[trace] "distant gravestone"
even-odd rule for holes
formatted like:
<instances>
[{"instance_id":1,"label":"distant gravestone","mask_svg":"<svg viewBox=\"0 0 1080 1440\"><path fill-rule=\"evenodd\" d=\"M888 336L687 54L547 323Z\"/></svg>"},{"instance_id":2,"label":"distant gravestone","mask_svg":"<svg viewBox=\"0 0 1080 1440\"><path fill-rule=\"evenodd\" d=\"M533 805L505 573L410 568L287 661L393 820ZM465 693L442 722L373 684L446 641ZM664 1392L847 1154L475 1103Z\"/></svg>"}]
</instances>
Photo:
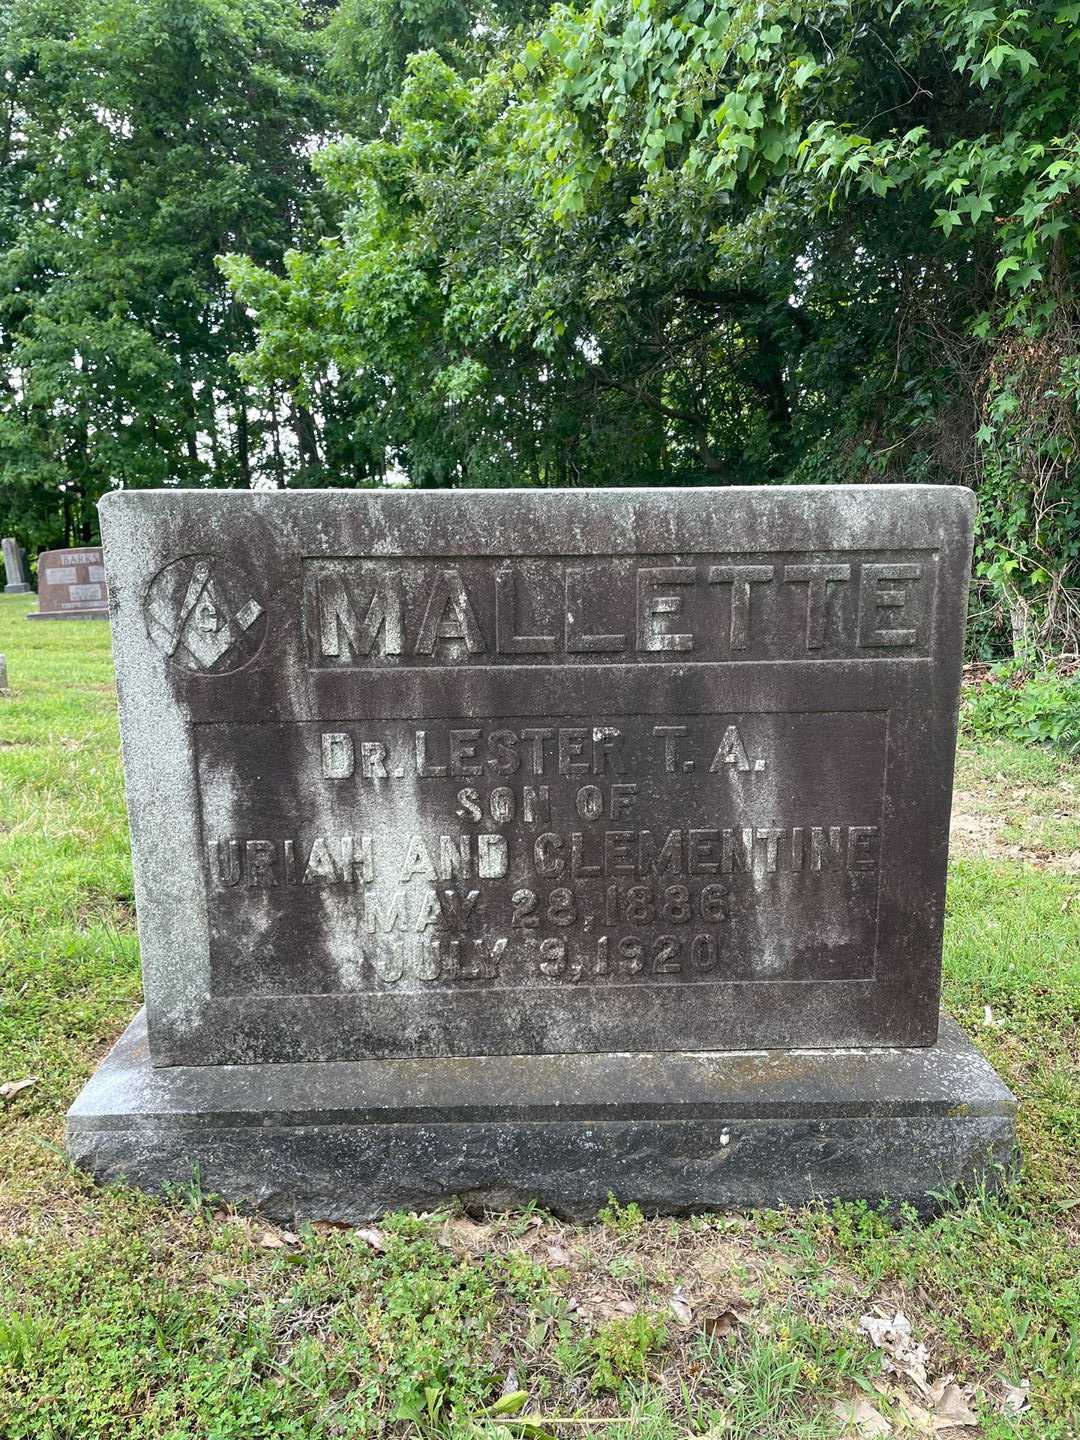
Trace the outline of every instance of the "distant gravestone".
<instances>
[{"instance_id":1,"label":"distant gravestone","mask_svg":"<svg viewBox=\"0 0 1080 1440\"><path fill-rule=\"evenodd\" d=\"M10 594L29 593L32 588L29 582L29 574L27 569L25 552L13 538L8 537L0 541L0 549L2 549L6 580L4 592Z\"/></svg>"},{"instance_id":2,"label":"distant gravestone","mask_svg":"<svg viewBox=\"0 0 1080 1440\"><path fill-rule=\"evenodd\" d=\"M41 553L38 558L38 611L27 614L30 620L54 619L109 619L109 613L103 553L101 547L80 547Z\"/></svg>"},{"instance_id":3,"label":"distant gravestone","mask_svg":"<svg viewBox=\"0 0 1080 1440\"><path fill-rule=\"evenodd\" d=\"M6 694L8 690L8 676L6 658L3 654L0 654L0 695Z\"/></svg>"},{"instance_id":4,"label":"distant gravestone","mask_svg":"<svg viewBox=\"0 0 1080 1440\"><path fill-rule=\"evenodd\" d=\"M533 1196L565 1214L593 1213L610 1188L655 1210L800 1201L822 1194L925 1199L1012 1152L1013 1098L950 1021L939 1031L940 954L955 723L974 504L960 488L872 487L537 493L116 494L102 502L147 1005L69 1116L69 1149L90 1170L157 1188L199 1174L214 1191L288 1213L354 1219L393 1205Z\"/></svg>"}]
</instances>

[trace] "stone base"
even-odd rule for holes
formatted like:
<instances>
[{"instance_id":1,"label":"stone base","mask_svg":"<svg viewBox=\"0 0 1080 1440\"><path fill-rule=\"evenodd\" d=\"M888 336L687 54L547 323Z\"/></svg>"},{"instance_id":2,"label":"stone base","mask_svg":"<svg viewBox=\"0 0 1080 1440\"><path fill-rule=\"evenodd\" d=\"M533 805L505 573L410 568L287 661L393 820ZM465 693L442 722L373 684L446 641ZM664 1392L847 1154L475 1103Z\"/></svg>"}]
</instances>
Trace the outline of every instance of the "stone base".
<instances>
[{"instance_id":1,"label":"stone base","mask_svg":"<svg viewBox=\"0 0 1080 1440\"><path fill-rule=\"evenodd\" d=\"M789 1205L830 1198L906 1201L925 1212L933 1208L935 1192L984 1177L990 1182L1015 1160L1014 1097L953 1021L944 1018L938 1043L923 1049L534 1056L151 1068L141 1011L68 1112L67 1147L73 1161L103 1182L124 1181L149 1190L190 1184L196 1171L203 1190L279 1219L368 1220L392 1208L434 1209L456 1196L469 1209L504 1208L533 1199L561 1217L593 1217L610 1192L653 1213Z\"/></svg>"},{"instance_id":2,"label":"stone base","mask_svg":"<svg viewBox=\"0 0 1080 1440\"><path fill-rule=\"evenodd\" d=\"M25 618L29 620L109 620L109 613L108 609L95 608L63 611L47 611L29 612Z\"/></svg>"},{"instance_id":3,"label":"stone base","mask_svg":"<svg viewBox=\"0 0 1080 1440\"><path fill-rule=\"evenodd\" d=\"M31 593L32 589L31 584L5 584L3 594L20 594Z\"/></svg>"}]
</instances>

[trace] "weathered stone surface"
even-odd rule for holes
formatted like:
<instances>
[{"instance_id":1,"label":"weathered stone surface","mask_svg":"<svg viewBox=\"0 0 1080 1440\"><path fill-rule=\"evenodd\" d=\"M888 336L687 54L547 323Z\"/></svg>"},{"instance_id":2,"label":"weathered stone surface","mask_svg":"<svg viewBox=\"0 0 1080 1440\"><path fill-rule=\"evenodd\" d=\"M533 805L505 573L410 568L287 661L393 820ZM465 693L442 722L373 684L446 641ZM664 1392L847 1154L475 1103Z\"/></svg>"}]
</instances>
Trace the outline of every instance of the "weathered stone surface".
<instances>
[{"instance_id":1,"label":"weathered stone surface","mask_svg":"<svg viewBox=\"0 0 1080 1440\"><path fill-rule=\"evenodd\" d=\"M798 1204L830 1196L931 1205L933 1192L985 1178L991 1185L1012 1158L1014 1098L953 1022L944 1020L937 1044L925 1048L738 1053L500 1056L156 1069L150 1065L144 1017L141 1012L73 1107L68 1120L68 1153L102 1182L125 1180L151 1190L190 1183L197 1168L202 1188L276 1217L362 1221L393 1207L432 1208L457 1195L469 1208L502 1207L533 1198L560 1215L588 1219L613 1192L654 1212Z\"/></svg>"},{"instance_id":2,"label":"weathered stone surface","mask_svg":"<svg viewBox=\"0 0 1080 1440\"><path fill-rule=\"evenodd\" d=\"M27 619L109 619L109 614L103 554L101 547L76 547L68 549L41 553L38 558L38 589L39 611L28 614Z\"/></svg>"},{"instance_id":3,"label":"weathered stone surface","mask_svg":"<svg viewBox=\"0 0 1080 1440\"><path fill-rule=\"evenodd\" d=\"M872 486L616 492L322 493L142 492L110 495L102 503L152 1056L156 1065L353 1060L369 1057L931 1044L936 1036L946 845L974 497L959 488Z\"/></svg>"},{"instance_id":4,"label":"weathered stone surface","mask_svg":"<svg viewBox=\"0 0 1080 1440\"><path fill-rule=\"evenodd\" d=\"M6 657L0 653L0 694L5 694L8 689L8 677Z\"/></svg>"},{"instance_id":5,"label":"weathered stone surface","mask_svg":"<svg viewBox=\"0 0 1080 1440\"><path fill-rule=\"evenodd\" d=\"M445 494L144 492L102 503L147 1005L69 1113L68 1151L93 1174L154 1189L190 1181L276 1216L363 1220L394 1206L433 1207L456 1195L472 1208L536 1198L562 1215L591 1216L611 1191L656 1212L801 1202L826 1195L930 1203L930 1194L995 1172L1012 1159L1014 1099L952 1023L937 1033L940 943L955 717L973 514L969 492L921 487L837 489Z\"/></svg>"},{"instance_id":6,"label":"weathered stone surface","mask_svg":"<svg viewBox=\"0 0 1080 1440\"><path fill-rule=\"evenodd\" d=\"M26 593L32 590L27 569L25 552L12 537L6 537L0 543L4 562L6 582L3 593Z\"/></svg>"}]
</instances>

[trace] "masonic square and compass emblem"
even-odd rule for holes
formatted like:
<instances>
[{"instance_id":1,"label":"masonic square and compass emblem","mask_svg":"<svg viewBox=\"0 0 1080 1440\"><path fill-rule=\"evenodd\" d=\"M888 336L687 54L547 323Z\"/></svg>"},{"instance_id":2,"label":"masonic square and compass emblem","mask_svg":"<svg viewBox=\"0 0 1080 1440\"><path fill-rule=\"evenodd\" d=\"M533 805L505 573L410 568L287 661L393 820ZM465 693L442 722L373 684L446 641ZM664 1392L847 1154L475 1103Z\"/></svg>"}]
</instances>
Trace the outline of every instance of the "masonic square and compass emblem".
<instances>
[{"instance_id":1,"label":"masonic square and compass emblem","mask_svg":"<svg viewBox=\"0 0 1080 1440\"><path fill-rule=\"evenodd\" d=\"M252 595L252 588L235 565L211 555L189 555L172 562L158 573L147 588L144 605L149 635L159 650L178 665L200 672L219 674L236 670L253 658L262 643L266 627L265 607Z\"/></svg>"}]
</instances>

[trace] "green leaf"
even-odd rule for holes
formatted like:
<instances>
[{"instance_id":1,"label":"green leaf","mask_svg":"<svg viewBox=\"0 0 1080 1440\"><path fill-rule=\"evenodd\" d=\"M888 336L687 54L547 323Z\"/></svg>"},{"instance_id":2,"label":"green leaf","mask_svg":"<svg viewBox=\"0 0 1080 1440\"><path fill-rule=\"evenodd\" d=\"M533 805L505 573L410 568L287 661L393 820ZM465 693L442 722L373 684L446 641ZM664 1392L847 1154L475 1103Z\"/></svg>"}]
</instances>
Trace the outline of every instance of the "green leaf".
<instances>
[{"instance_id":1,"label":"green leaf","mask_svg":"<svg viewBox=\"0 0 1080 1440\"><path fill-rule=\"evenodd\" d=\"M1006 275L1011 272L1019 270L1021 262L1018 256L1010 255L1002 258L998 263L995 269L995 287L999 286Z\"/></svg>"},{"instance_id":2,"label":"green leaf","mask_svg":"<svg viewBox=\"0 0 1080 1440\"><path fill-rule=\"evenodd\" d=\"M502 1416L515 1414L523 1408L528 1399L528 1390L517 1390L502 1396L498 1401L479 1412L485 1416Z\"/></svg>"}]
</instances>

